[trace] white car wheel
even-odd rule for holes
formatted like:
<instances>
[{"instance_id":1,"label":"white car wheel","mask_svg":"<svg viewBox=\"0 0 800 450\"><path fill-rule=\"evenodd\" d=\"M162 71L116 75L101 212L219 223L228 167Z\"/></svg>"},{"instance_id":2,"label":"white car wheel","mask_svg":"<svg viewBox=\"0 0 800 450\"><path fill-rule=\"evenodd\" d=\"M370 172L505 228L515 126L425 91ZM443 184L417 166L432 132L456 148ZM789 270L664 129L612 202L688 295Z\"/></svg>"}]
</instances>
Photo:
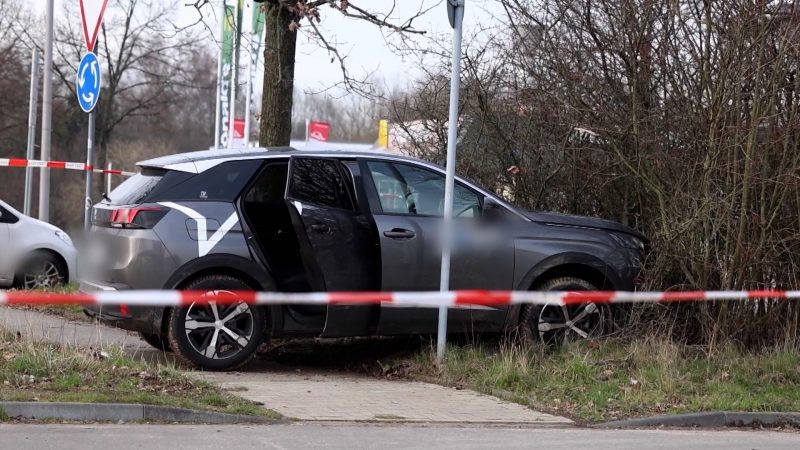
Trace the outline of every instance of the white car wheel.
<instances>
[{"instance_id":1,"label":"white car wheel","mask_svg":"<svg viewBox=\"0 0 800 450\"><path fill-rule=\"evenodd\" d=\"M36 252L32 257L27 260L17 277L17 288L30 290L35 289L50 289L64 284L66 277L66 271L60 261L51 254L42 252Z\"/></svg>"}]
</instances>

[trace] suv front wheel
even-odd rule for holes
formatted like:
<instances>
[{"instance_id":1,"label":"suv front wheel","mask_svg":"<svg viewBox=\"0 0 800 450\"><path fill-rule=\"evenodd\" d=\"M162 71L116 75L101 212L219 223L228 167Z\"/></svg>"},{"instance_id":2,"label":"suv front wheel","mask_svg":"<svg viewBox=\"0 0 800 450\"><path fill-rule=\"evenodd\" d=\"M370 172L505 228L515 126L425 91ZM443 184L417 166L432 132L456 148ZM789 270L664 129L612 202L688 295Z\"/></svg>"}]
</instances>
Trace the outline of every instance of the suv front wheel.
<instances>
[{"instance_id":1,"label":"suv front wheel","mask_svg":"<svg viewBox=\"0 0 800 450\"><path fill-rule=\"evenodd\" d=\"M525 308L522 313L520 328L523 339L526 343L542 342L549 347L558 347L567 345L572 341L584 339L595 339L611 332L613 323L611 310L608 304L588 302L589 303L563 306L559 305L546 305L542 306L530 305ZM544 283L536 290L547 291L597 291L596 287L588 281L579 278L569 277L557 277Z\"/></svg>"},{"instance_id":2,"label":"suv front wheel","mask_svg":"<svg viewBox=\"0 0 800 450\"><path fill-rule=\"evenodd\" d=\"M200 278L188 284L183 289L231 296L231 302L220 303L214 302L205 303L196 302L187 307L173 309L170 313L168 335L170 345L178 357L186 363L202 369L223 371L236 369L249 361L264 340L266 323L266 317L264 309L236 300L234 292L252 290L249 286L239 279L222 275L213 275Z\"/></svg>"}]
</instances>

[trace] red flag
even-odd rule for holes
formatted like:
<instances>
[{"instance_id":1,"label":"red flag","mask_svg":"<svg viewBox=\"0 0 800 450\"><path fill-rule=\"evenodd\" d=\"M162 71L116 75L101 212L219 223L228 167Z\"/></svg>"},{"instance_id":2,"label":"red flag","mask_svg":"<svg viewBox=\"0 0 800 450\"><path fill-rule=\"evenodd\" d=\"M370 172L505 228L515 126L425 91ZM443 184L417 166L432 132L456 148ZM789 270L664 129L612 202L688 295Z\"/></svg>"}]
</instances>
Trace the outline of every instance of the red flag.
<instances>
[{"instance_id":1,"label":"red flag","mask_svg":"<svg viewBox=\"0 0 800 450\"><path fill-rule=\"evenodd\" d=\"M234 119L234 138L237 139L241 139L245 138L244 134L245 124L245 119L243 118L238 118Z\"/></svg>"},{"instance_id":2,"label":"red flag","mask_svg":"<svg viewBox=\"0 0 800 450\"><path fill-rule=\"evenodd\" d=\"M310 121L308 127L308 139L313 140L325 142L329 141L330 127L330 123L324 122Z\"/></svg>"},{"instance_id":3,"label":"red flag","mask_svg":"<svg viewBox=\"0 0 800 450\"><path fill-rule=\"evenodd\" d=\"M233 139L244 139L245 118L235 118L233 125ZM225 129L228 130L229 122L225 121Z\"/></svg>"}]
</instances>

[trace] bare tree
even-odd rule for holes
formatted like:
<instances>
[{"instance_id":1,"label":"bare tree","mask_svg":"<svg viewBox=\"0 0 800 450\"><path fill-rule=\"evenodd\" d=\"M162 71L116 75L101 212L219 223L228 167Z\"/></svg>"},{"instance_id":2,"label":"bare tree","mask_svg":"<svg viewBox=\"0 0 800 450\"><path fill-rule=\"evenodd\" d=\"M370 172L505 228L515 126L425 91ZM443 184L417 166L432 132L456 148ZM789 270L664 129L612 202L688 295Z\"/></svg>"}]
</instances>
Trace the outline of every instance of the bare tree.
<instances>
[{"instance_id":1,"label":"bare tree","mask_svg":"<svg viewBox=\"0 0 800 450\"><path fill-rule=\"evenodd\" d=\"M333 59L339 62L346 87L358 90L360 86L357 80L350 76L345 62L346 58L317 25L322 19L323 8L338 12L351 19L369 23L395 34L424 33L413 26L413 21L424 12L424 2L420 0L420 8L417 13L402 21L395 21L391 17L396 8L394 4L385 11L376 11L372 8L362 5L361 1L343 0L254 0L259 3L263 3L266 9L265 68L262 95L260 138L260 144L264 146L281 146L289 144L292 130L292 112L294 88L294 71L298 28L308 29L318 44L327 50ZM198 0L195 4L199 8L207 4L209 0Z\"/></svg>"},{"instance_id":2,"label":"bare tree","mask_svg":"<svg viewBox=\"0 0 800 450\"><path fill-rule=\"evenodd\" d=\"M341 14L349 19L370 24L383 31L386 38L425 34L424 30L417 29L414 25L415 20L434 7L442 4L439 0L414 0L416 8L414 13L405 18L394 19L398 9L396 0L389 7L376 8L362 0L252 0L263 5L266 19L265 48L264 53L265 63L260 120L260 146L289 146L292 131L292 114L294 99L294 75L298 32L304 29L312 42L326 50L332 63L337 61L342 74L341 86L360 95L370 95L369 83L364 79L352 75L346 62L347 56L319 25L326 11ZM192 5L198 10L202 21L213 0L194 0L186 4Z\"/></svg>"},{"instance_id":3,"label":"bare tree","mask_svg":"<svg viewBox=\"0 0 800 450\"><path fill-rule=\"evenodd\" d=\"M3 12L0 16L0 90L3 94L3 105L0 109L0 157L21 157L25 151L28 112L28 91L29 93L31 54L30 49L20 44L20 27L31 26L36 22L23 9L17 0L0 0L0 8ZM0 168L3 173L4 186L10 187L0 194L0 198L22 209L22 191L24 171L11 168ZM12 188L19 186L19 189Z\"/></svg>"},{"instance_id":4,"label":"bare tree","mask_svg":"<svg viewBox=\"0 0 800 450\"><path fill-rule=\"evenodd\" d=\"M496 38L466 46L459 140L461 170L496 188L524 207L603 216L630 224L648 234L653 240L646 273L649 288L752 289L797 286L797 255L800 250L800 166L797 62L800 58L800 7L791 1L701 0L660 1L654 0L502 0L506 12ZM722 337L745 343L769 343L781 338L799 342L800 309L784 302L766 301L760 303L703 305L679 311L686 335L712 344ZM443 56L412 94L396 100L394 110L402 122L421 121L438 130L444 113L446 62ZM433 160L442 152L423 138L415 151Z\"/></svg>"},{"instance_id":5,"label":"bare tree","mask_svg":"<svg viewBox=\"0 0 800 450\"><path fill-rule=\"evenodd\" d=\"M193 87L191 78L193 71L188 69L194 64L193 57L196 53L198 38L191 29L175 30L173 12L178 2L164 2L156 0L124 0L109 5L95 49L106 67L103 78L104 84L97 109L96 138L98 164L104 167L108 159L108 149L116 128L128 118L157 116L171 105L182 88ZM62 21L56 35L56 56L55 72L61 83L61 92L68 99L75 98L74 74L81 56L85 51L82 35L75 24L80 24L79 20ZM77 11L74 5L65 5L65 14L75 16Z\"/></svg>"}]
</instances>

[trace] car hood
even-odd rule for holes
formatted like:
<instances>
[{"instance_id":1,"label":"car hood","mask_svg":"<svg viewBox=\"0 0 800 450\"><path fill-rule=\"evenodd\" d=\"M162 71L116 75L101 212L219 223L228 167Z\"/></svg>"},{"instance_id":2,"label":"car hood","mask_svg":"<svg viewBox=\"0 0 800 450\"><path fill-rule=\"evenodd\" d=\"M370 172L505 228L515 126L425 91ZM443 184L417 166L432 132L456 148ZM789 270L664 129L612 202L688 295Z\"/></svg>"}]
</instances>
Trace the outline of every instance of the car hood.
<instances>
[{"instance_id":1,"label":"car hood","mask_svg":"<svg viewBox=\"0 0 800 450\"><path fill-rule=\"evenodd\" d=\"M616 232L625 233L636 237L646 242L649 240L641 233L631 228L614 221L590 217L552 213L546 213L530 211L522 211L525 216L534 222L547 225L575 227L599 229Z\"/></svg>"},{"instance_id":2,"label":"car hood","mask_svg":"<svg viewBox=\"0 0 800 450\"><path fill-rule=\"evenodd\" d=\"M20 215L19 217L21 222L24 222L26 225L54 232L57 231L64 231L59 228L46 222L44 222L29 216Z\"/></svg>"}]
</instances>

